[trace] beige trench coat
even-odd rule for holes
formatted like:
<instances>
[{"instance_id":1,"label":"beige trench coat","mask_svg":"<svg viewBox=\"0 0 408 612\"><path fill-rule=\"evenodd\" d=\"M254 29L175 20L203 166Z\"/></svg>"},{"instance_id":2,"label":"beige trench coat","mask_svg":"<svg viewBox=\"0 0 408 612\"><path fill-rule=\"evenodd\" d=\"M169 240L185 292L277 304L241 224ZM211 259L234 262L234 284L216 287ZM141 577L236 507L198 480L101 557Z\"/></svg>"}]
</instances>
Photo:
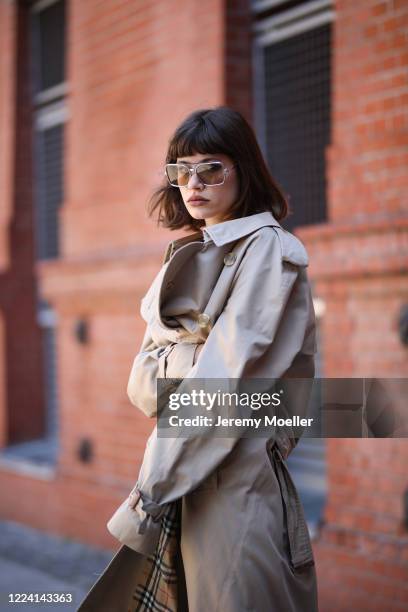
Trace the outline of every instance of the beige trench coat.
<instances>
[{"instance_id":1,"label":"beige trench coat","mask_svg":"<svg viewBox=\"0 0 408 612\"><path fill-rule=\"evenodd\" d=\"M129 510L126 499L108 523L108 529L122 544L139 553L148 554L154 551L159 533L160 518L167 503L182 498L181 547L190 612L218 611L227 612L301 611L314 612L317 608L316 576L310 542L300 502L284 461L295 444L286 432L275 430L269 438L160 438L156 426L149 438L136 486L143 495L135 510ZM170 243L162 266L141 304L141 313L147 325L142 345L133 362L127 389L129 400L151 418L156 415L156 378L240 379L246 378L313 377L316 347L314 309L306 271L308 260L306 250L297 238L283 229L268 211L224 222ZM198 358L197 346L204 343Z\"/></svg>"}]
</instances>

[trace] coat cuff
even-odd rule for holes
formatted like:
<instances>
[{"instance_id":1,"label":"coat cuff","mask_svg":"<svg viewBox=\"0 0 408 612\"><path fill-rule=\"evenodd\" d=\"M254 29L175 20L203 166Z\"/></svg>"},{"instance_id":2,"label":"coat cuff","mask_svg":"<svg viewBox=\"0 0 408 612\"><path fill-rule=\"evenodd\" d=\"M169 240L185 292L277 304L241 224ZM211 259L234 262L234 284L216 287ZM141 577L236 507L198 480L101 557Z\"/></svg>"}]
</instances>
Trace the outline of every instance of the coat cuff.
<instances>
[{"instance_id":1,"label":"coat cuff","mask_svg":"<svg viewBox=\"0 0 408 612\"><path fill-rule=\"evenodd\" d=\"M145 555L150 555L155 552L159 539L161 527L160 521L154 521L151 515L147 515L139 503L134 510L129 507L127 498L116 511L108 522L107 527L108 531L119 541L138 553Z\"/></svg>"}]
</instances>

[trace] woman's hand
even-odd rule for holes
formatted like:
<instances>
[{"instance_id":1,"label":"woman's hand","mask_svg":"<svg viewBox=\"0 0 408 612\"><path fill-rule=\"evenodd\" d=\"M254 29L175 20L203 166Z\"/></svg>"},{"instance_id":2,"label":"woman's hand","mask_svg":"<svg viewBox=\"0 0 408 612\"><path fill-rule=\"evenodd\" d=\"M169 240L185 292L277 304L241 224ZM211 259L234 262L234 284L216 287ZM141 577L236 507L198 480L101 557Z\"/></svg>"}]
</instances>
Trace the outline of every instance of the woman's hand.
<instances>
[{"instance_id":1,"label":"woman's hand","mask_svg":"<svg viewBox=\"0 0 408 612\"><path fill-rule=\"evenodd\" d=\"M130 508L130 509L134 510L135 509L140 498L140 492L136 489L130 493L128 500L128 504Z\"/></svg>"}]
</instances>

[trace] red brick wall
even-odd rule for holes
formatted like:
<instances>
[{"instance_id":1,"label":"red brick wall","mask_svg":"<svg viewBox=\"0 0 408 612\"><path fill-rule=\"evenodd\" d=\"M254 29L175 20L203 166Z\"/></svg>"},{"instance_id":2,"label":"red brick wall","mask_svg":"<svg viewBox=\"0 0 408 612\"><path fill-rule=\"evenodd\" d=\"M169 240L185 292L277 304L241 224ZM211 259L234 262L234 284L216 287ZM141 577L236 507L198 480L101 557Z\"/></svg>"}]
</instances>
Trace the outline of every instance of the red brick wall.
<instances>
[{"instance_id":1,"label":"red brick wall","mask_svg":"<svg viewBox=\"0 0 408 612\"><path fill-rule=\"evenodd\" d=\"M209 0L205 5L194 2L181 6L176 0L156 2L125 0L88 1L72 0L68 4L68 60L67 67L69 120L66 126L65 199L61 212L62 253L59 260L37 263L35 267L40 294L52 304L58 317L57 335L59 414L61 448L55 471L44 479L16 474L0 462L1 516L76 537L95 544L117 547L117 543L106 530L106 522L135 482L146 438L153 424L131 405L125 392L132 361L140 346L144 325L139 314L140 300L160 265L165 245L175 234L157 228L146 216L146 203L153 188L159 184L168 139L179 122L193 109L225 103L225 12L223 0ZM89 343L78 343L74 328L80 319L88 322ZM85 439L92 443L92 461L85 463L79 460L80 443ZM31 504L18 504L24 492ZM27 410L27 400L19 404Z\"/></svg>"},{"instance_id":2,"label":"red brick wall","mask_svg":"<svg viewBox=\"0 0 408 612\"><path fill-rule=\"evenodd\" d=\"M2 94L0 98L0 131L1 135L0 142L0 262L0 270L4 269L9 263L9 252L8 225L12 210L12 179L14 144L13 136L14 114L15 61L14 51L15 47L15 7L10 3L3 1L0 5L0 81Z\"/></svg>"},{"instance_id":3,"label":"red brick wall","mask_svg":"<svg viewBox=\"0 0 408 612\"><path fill-rule=\"evenodd\" d=\"M401 344L398 332L398 320L401 306L408 302L407 264L408 250L407 190L408 186L408 116L406 112L408 96L406 29L408 24L408 3L367 0L360 2L337 0L334 26L332 143L327 153L329 220L328 225L303 228L299 233L306 243L311 260L310 273L315 282L316 294L325 300L326 310L322 323L324 364L324 375L331 377L355 376L406 377L408 372L407 348ZM408 534L403 522L403 494L407 487L406 470L408 451L406 440L350 440L328 440L328 495L324 525L315 549L318 566L320 605L322 610L403 610L408 605Z\"/></svg>"},{"instance_id":4,"label":"red brick wall","mask_svg":"<svg viewBox=\"0 0 408 612\"><path fill-rule=\"evenodd\" d=\"M22 8L18 9L16 3L3 2L0 6L0 22L1 58L0 87L1 91L0 114L0 304L3 323L1 362L5 365L1 375L0 407L2 415L0 429L0 440L2 444L25 440L42 434L44 430L44 411L41 351L41 333L36 321L36 307L35 278L33 267L34 247L33 233L32 174L32 148L31 84L28 57L26 10Z\"/></svg>"},{"instance_id":5,"label":"red brick wall","mask_svg":"<svg viewBox=\"0 0 408 612\"><path fill-rule=\"evenodd\" d=\"M172 132L185 115L194 109L222 103L224 98L223 40L224 36L223 4L222 0L210 0L206 3L188 2L181 7L177 0L153 2L149 0L107 0L103 2L71 0L70 5L70 36L68 77L71 89L69 104L71 119L68 130L67 195L62 215L63 229L63 248L65 256L105 253L138 246L141 250L147 244L167 241L169 234L154 232L152 222L146 219L145 206L151 190L160 180L167 142Z\"/></svg>"},{"instance_id":6,"label":"red brick wall","mask_svg":"<svg viewBox=\"0 0 408 612\"><path fill-rule=\"evenodd\" d=\"M328 376L376 376L405 377L407 370L407 350L399 340L398 324L401 306L407 302L408 292L405 268L407 264L408 244L408 219L403 217L394 220L372 222L369 215L363 223L335 223L305 228L298 232L307 244L310 260L310 276L316 281L316 293L326 301L326 312L321 322L322 330L322 352L324 356L324 373ZM364 212L364 201L360 201L361 212Z\"/></svg>"},{"instance_id":7,"label":"red brick wall","mask_svg":"<svg viewBox=\"0 0 408 612\"><path fill-rule=\"evenodd\" d=\"M406 33L408 22L407 2L400 0L366 0L357 3L349 0L337 0L334 43L333 141L329 154L329 185L330 219L335 222L398 218L406 215L407 206L406 193L408 178L406 170L408 163L407 139L408 119L406 111L408 102L407 79L407 69L408 55Z\"/></svg>"},{"instance_id":8,"label":"red brick wall","mask_svg":"<svg viewBox=\"0 0 408 612\"><path fill-rule=\"evenodd\" d=\"M131 406L126 394L126 385L132 361L139 348L144 327L139 314L139 303L160 264L165 243L172 237L169 232L155 230L145 211L148 195L160 181L167 141L179 121L195 107L222 103L223 87L222 39L224 33L222 3L214 0L208 4L188 3L181 12L178 2L158 2L108 1L102 3L75 1L70 4L69 80L71 93L69 99L71 118L68 127L67 194L62 214L64 259L54 265L39 266L42 290L56 306L60 320L58 337L59 377L63 445L59 463L60 475L93 482L124 494L135 481L147 433L154 426ZM78 461L76 450L82 437L91 439L95 452L94 461L86 467ZM88 345L79 345L73 333L75 322L83 316L89 321L90 340Z\"/></svg>"},{"instance_id":9,"label":"red brick wall","mask_svg":"<svg viewBox=\"0 0 408 612\"><path fill-rule=\"evenodd\" d=\"M195 108L227 103L252 116L249 13L248 0L191 2L181 6L176 0L152 2L127 0L69 1L68 46L69 118L66 137L65 201L61 213L62 259L34 266L40 294L51 302L57 313L58 386L60 402L61 450L55 471L38 477L13 471L0 463L1 516L101 545L118 547L104 525L135 481L146 437L153 424L130 405L125 389L133 357L138 350L144 327L138 311L140 300L160 264L165 243L175 235L155 227L144 212L148 196L158 182L168 138L179 121ZM333 55L333 138L328 153L329 224L299 231L308 248L316 294L327 302L323 325L324 374L328 376L407 376L407 351L398 340L397 323L400 306L407 301L406 265L407 259L406 206L407 123L403 113L407 94L404 28L408 18L406 2L337 1ZM402 523L402 494L407 483L402 468L408 460L405 441L332 441L328 445L329 491L325 526L316 547L321 610L401 610L407 596L404 584L408 537ZM12 145L23 151L24 130L12 141L9 119L13 106L15 49L12 25L15 4L0 2L0 85L0 124L1 130L0 191L0 292L10 297L26 291L27 311L19 310L10 334L18 349L23 331L26 354L39 364L38 343L29 344L24 322L34 329L30 203L27 162L12 153ZM4 384L0 389L0 439L6 442L10 401ZM8 377L12 358L18 382L19 351L0 355L0 382ZM8 218L18 204L20 229L12 238L19 252L9 250ZM83 438L92 442L93 457L90 463L81 462L77 453ZM75 336L75 325L81 319L88 321L89 342L81 345ZM7 318L16 302L10 301L8 311L1 301L0 338L5 346ZM15 198L11 184L19 176L20 196ZM32 368L26 380L42 380ZM20 395L19 406L27 410L27 400ZM10 254L13 267L5 268Z\"/></svg>"},{"instance_id":10,"label":"red brick wall","mask_svg":"<svg viewBox=\"0 0 408 612\"><path fill-rule=\"evenodd\" d=\"M15 13L14 8L11 4L2 2L0 6L0 87L2 94L0 98L0 234L0 279L4 278L5 271L10 262L9 236L8 229L12 208L12 180L13 158L13 136L12 127L14 123L14 116L13 93L15 77L14 72L14 42L15 30L14 25ZM7 376L6 372L7 360L4 348L6 340L6 321L3 307L0 302L0 314L1 318L0 333L1 348L0 361L0 444L2 446L7 443L8 436L7 425Z\"/></svg>"}]
</instances>

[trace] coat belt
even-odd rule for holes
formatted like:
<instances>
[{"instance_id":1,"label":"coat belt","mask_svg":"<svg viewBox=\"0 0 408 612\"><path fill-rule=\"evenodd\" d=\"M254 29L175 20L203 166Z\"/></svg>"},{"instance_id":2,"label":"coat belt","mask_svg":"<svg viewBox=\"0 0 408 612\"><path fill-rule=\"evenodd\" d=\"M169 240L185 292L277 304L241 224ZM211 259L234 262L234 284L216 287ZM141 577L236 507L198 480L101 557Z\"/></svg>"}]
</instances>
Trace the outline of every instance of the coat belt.
<instances>
[{"instance_id":1,"label":"coat belt","mask_svg":"<svg viewBox=\"0 0 408 612\"><path fill-rule=\"evenodd\" d=\"M146 514L146 516L140 524L138 531L140 534L144 534L150 521L157 524L168 510L170 504L164 504L160 505L150 500L146 500L142 494L142 503L143 501L142 509Z\"/></svg>"},{"instance_id":2,"label":"coat belt","mask_svg":"<svg viewBox=\"0 0 408 612\"><path fill-rule=\"evenodd\" d=\"M314 559L307 524L305 520L302 505L292 478L284 460L282 453L279 447L279 437L270 448L270 454L274 463L275 472L277 476L284 505L285 519L286 521L290 552L291 564L296 569L314 565ZM142 495L143 504L142 509L146 512L146 516L139 527L139 534L145 533L149 521L152 521L158 528L158 524L168 508L168 504L159 504L147 499ZM284 447L282 452L286 453Z\"/></svg>"},{"instance_id":3,"label":"coat belt","mask_svg":"<svg viewBox=\"0 0 408 612\"><path fill-rule=\"evenodd\" d=\"M292 566L296 569L307 566L314 565L314 559L307 524L305 520L302 505L295 486L276 441L269 451L274 461L275 470L279 483L284 504L284 509L286 518L291 560Z\"/></svg>"}]
</instances>

